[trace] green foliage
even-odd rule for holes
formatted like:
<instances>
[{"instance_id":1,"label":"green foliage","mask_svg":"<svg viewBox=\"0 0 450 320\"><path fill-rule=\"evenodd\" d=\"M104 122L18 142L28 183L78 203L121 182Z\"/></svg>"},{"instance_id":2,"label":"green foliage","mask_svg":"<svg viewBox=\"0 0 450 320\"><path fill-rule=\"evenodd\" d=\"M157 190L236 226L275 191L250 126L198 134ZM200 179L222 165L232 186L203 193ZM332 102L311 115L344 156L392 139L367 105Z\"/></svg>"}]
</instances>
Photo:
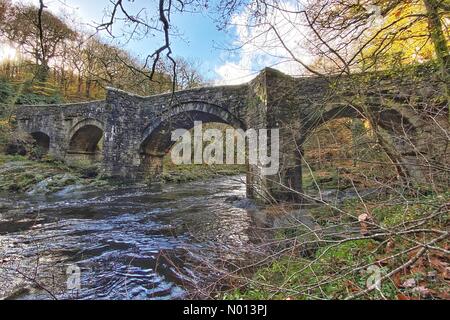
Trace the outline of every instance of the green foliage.
<instances>
[{"instance_id":1,"label":"green foliage","mask_svg":"<svg viewBox=\"0 0 450 320\"><path fill-rule=\"evenodd\" d=\"M376 243L372 240L359 240L357 241L349 241L335 247L328 247L320 249L317 254L318 259L320 257L320 261L333 264L351 264L357 261L363 261L366 263L374 263L374 257L370 253L370 249L376 248Z\"/></svg>"},{"instance_id":2,"label":"green foliage","mask_svg":"<svg viewBox=\"0 0 450 320\"><path fill-rule=\"evenodd\" d=\"M15 92L13 87L11 83L4 79L0 78L0 106L7 103L11 96L13 96ZM1 113L2 109L1 111L0 109L0 115Z\"/></svg>"},{"instance_id":3,"label":"green foliage","mask_svg":"<svg viewBox=\"0 0 450 320\"><path fill-rule=\"evenodd\" d=\"M243 299L247 300L260 299L335 299L343 298L350 294L351 288L365 288L367 280L370 275L365 269L352 271L352 267L359 261L369 265L375 261L370 249L376 247L376 242L369 240L361 240L359 241L349 241L338 246L321 248L316 254L316 261L295 257L284 257L273 262L268 266L257 271L249 285L245 288L234 290L223 295L222 299ZM382 283L382 292L384 296L392 299L396 297L396 288L390 282ZM348 266L347 272L340 272L338 266ZM373 292L371 297L379 299L379 293ZM319 281L323 282L321 286L314 285ZM382 274L388 270L382 269Z\"/></svg>"},{"instance_id":4,"label":"green foliage","mask_svg":"<svg viewBox=\"0 0 450 320\"><path fill-rule=\"evenodd\" d=\"M26 81L24 84L24 88L22 93L19 96L15 104L24 105L49 104L57 104L63 102L63 99L60 91L51 84L47 82L38 82Z\"/></svg>"},{"instance_id":5,"label":"green foliage","mask_svg":"<svg viewBox=\"0 0 450 320\"><path fill-rule=\"evenodd\" d=\"M10 105L28 105L51 104L58 104L63 102L64 100L59 89L48 82L35 82L31 81L19 82L14 82L3 79L0 79L0 115L6 116L5 112L10 108Z\"/></svg>"},{"instance_id":6,"label":"green foliage","mask_svg":"<svg viewBox=\"0 0 450 320\"><path fill-rule=\"evenodd\" d=\"M404 204L379 206L371 211L375 219L380 222L382 226L392 228L414 220L423 218L435 210L437 206L450 198L450 193L445 193L440 195L434 194L426 196L421 196L419 202L416 198L411 198L410 205L405 206Z\"/></svg>"},{"instance_id":7,"label":"green foliage","mask_svg":"<svg viewBox=\"0 0 450 320\"><path fill-rule=\"evenodd\" d=\"M11 131L7 121L1 121L0 119L0 152L3 152L4 149L6 144L10 139L11 135Z\"/></svg>"},{"instance_id":8,"label":"green foliage","mask_svg":"<svg viewBox=\"0 0 450 320\"><path fill-rule=\"evenodd\" d=\"M17 104L30 105L51 104L57 104L61 102L61 100L59 96L47 97L32 93L28 93L21 96L20 97Z\"/></svg>"},{"instance_id":9,"label":"green foliage","mask_svg":"<svg viewBox=\"0 0 450 320\"><path fill-rule=\"evenodd\" d=\"M82 178L89 179L98 177L100 174L100 169L99 164L86 160L78 160L76 161L72 161L70 165L70 169L75 171Z\"/></svg>"},{"instance_id":10,"label":"green foliage","mask_svg":"<svg viewBox=\"0 0 450 320\"><path fill-rule=\"evenodd\" d=\"M198 180L210 178L214 176L228 176L243 174L246 170L245 166L235 165L218 165L214 166L202 165L181 165L177 166L166 164L169 160L165 159L164 171L159 177L160 182L170 182L181 183Z\"/></svg>"},{"instance_id":11,"label":"green foliage","mask_svg":"<svg viewBox=\"0 0 450 320\"><path fill-rule=\"evenodd\" d=\"M349 296L356 291L365 290L370 273L368 266L377 265L377 261L386 258L386 254L399 254L410 248L410 242L401 237L393 237L392 241L395 245L390 253L380 242L373 240L352 240L334 245L328 245L320 247L313 257L307 259L291 253L276 259L268 265L260 267L244 287L232 290L221 297L226 299L341 299ZM321 207L309 211L312 216L323 219L321 224L326 225L333 221L341 223L354 222L358 215L369 210L374 220L386 228L392 229L401 226L406 222L424 218L433 213L450 199L450 192L440 194L433 194L407 197L403 203L392 205L392 200L380 199L367 202L363 205L359 199L348 200L339 208L347 214L334 209ZM396 282L391 280L382 281L381 293L375 290L362 298L377 299L384 298L397 300L399 292L398 283L414 277L417 283L427 281L427 271L433 271L433 268L423 269L418 268ZM381 277L409 259L408 255L403 255L390 260L386 260L381 269ZM443 214L429 222L429 227L441 230L450 224L450 216ZM427 287L438 292L446 292L441 281L427 283ZM295 235L296 229L292 228L288 230L290 236Z\"/></svg>"},{"instance_id":12,"label":"green foliage","mask_svg":"<svg viewBox=\"0 0 450 320\"><path fill-rule=\"evenodd\" d=\"M37 189L38 192L49 193L57 191L67 186L77 184L93 186L103 186L105 183L99 175L97 169L95 169L95 177L92 175L93 165L80 165L82 166L73 165L69 167L60 161L55 160L47 156L39 161L30 161L27 157L19 156L8 156L0 154L0 191L26 192ZM44 184L39 187L40 183Z\"/></svg>"}]
</instances>

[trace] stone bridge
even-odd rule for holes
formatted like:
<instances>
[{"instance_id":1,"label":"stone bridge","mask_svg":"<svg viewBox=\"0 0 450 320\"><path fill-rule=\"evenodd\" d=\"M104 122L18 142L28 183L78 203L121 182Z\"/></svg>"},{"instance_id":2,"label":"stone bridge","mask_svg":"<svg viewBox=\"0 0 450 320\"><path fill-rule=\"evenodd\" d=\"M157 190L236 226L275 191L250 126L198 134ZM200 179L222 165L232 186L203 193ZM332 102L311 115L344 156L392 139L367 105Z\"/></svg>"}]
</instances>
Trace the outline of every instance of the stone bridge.
<instances>
[{"instance_id":1,"label":"stone bridge","mask_svg":"<svg viewBox=\"0 0 450 320\"><path fill-rule=\"evenodd\" d=\"M341 117L361 117L369 108L374 123L383 128L393 148L387 151L393 162L406 173L420 180L429 173L420 169L422 164L418 163L418 154L439 154L441 148L429 143L429 138L437 139L434 128L411 108L411 102L424 103L435 95L436 81L426 71L413 79L406 77L393 78L381 75L373 76L368 82L365 75L349 77L336 86L336 77L329 78L315 77L293 78L267 67L252 81L244 85L208 87L146 97L137 96L115 89L108 89L106 100L75 104L19 107L16 116L19 129L31 134L39 144L55 157L69 161L76 159L86 159L99 162L107 175L120 178L136 179L157 174L162 168L162 159L171 147L171 130L178 128L191 129L196 121L225 123L237 128L247 129L280 128L280 172L275 176L263 177L258 166L248 166L247 182L249 196L279 199L284 199L302 191L302 144L313 129L330 120ZM446 115L437 120L447 126Z\"/></svg>"}]
</instances>

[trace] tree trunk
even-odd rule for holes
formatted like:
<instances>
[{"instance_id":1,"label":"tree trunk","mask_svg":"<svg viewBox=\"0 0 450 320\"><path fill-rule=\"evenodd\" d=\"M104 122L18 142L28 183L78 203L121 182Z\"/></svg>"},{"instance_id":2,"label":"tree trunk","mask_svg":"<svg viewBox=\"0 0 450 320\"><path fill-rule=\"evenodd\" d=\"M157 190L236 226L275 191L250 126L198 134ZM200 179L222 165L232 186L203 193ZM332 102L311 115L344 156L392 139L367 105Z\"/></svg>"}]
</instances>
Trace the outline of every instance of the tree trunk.
<instances>
[{"instance_id":1,"label":"tree trunk","mask_svg":"<svg viewBox=\"0 0 450 320\"><path fill-rule=\"evenodd\" d=\"M376 138L379 145L387 155L395 167L398 177L406 187L411 184L411 176L403 162L402 156L391 142L388 136L383 133L376 120L376 116L366 107L368 106L363 106L362 110L363 110Z\"/></svg>"},{"instance_id":2,"label":"tree trunk","mask_svg":"<svg viewBox=\"0 0 450 320\"><path fill-rule=\"evenodd\" d=\"M352 119L351 127L352 139L352 152L353 166L356 167L359 160L360 154L359 149L360 151L360 147L359 145L361 137L364 132L364 124L362 120L358 119Z\"/></svg>"},{"instance_id":3,"label":"tree trunk","mask_svg":"<svg viewBox=\"0 0 450 320\"><path fill-rule=\"evenodd\" d=\"M435 49L438 62L440 66L441 72L441 76L448 106L450 102L450 87L449 89L450 81L449 71L450 67L450 58L449 49L447 43L446 37L443 30L443 25L439 15L439 6L440 0L423 0L427 11L428 21L428 25L431 36ZM449 113L449 124L450 122L450 111Z\"/></svg>"},{"instance_id":4,"label":"tree trunk","mask_svg":"<svg viewBox=\"0 0 450 320\"><path fill-rule=\"evenodd\" d=\"M89 98L90 98L91 94L91 80L86 80L86 97Z\"/></svg>"},{"instance_id":5,"label":"tree trunk","mask_svg":"<svg viewBox=\"0 0 450 320\"><path fill-rule=\"evenodd\" d=\"M83 81L80 73L79 72L78 79L77 94L80 98L82 94L82 81Z\"/></svg>"}]
</instances>

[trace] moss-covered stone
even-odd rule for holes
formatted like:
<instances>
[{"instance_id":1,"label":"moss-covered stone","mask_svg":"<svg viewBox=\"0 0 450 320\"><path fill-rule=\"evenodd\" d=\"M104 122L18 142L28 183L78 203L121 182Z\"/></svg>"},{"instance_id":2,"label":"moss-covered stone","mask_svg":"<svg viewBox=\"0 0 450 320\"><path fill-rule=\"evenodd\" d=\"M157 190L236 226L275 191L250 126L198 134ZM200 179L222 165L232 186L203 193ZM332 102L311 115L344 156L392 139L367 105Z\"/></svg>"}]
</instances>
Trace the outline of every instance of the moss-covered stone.
<instances>
[{"instance_id":1,"label":"moss-covered stone","mask_svg":"<svg viewBox=\"0 0 450 320\"><path fill-rule=\"evenodd\" d=\"M81 167L67 166L60 162L47 158L41 161L33 161L21 156L10 156L0 155L0 191L7 192L16 192L43 193L49 193L56 192L70 185L102 186L106 184L98 174L95 178L86 175L85 168Z\"/></svg>"}]
</instances>

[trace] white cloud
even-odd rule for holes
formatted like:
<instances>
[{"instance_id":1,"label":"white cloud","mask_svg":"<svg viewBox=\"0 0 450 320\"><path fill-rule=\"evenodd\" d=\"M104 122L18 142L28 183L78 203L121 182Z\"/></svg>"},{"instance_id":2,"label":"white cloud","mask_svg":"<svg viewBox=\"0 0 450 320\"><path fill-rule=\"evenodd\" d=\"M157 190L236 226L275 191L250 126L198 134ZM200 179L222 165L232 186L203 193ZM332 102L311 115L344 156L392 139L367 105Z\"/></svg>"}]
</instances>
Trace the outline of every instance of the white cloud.
<instances>
[{"instance_id":1,"label":"white cloud","mask_svg":"<svg viewBox=\"0 0 450 320\"><path fill-rule=\"evenodd\" d=\"M88 29L92 29L92 25L99 23L101 21L104 14L104 8L109 4L109 0L98 0L94 1L90 0L45 0L44 4L47 10L60 17L65 17L73 24L81 26ZM33 5L39 8L40 2L39 0L12 0L13 3L19 3Z\"/></svg>"},{"instance_id":2,"label":"white cloud","mask_svg":"<svg viewBox=\"0 0 450 320\"><path fill-rule=\"evenodd\" d=\"M284 10L268 10L267 17L264 23L255 24L251 14L255 12L251 6L240 13L232 17L232 24L237 38L233 45L238 48L238 60L226 61L215 69L218 76L217 84L237 84L246 82L253 78L259 71L265 67L273 67L287 74L296 75L303 73L303 70L298 62L294 61L288 51L284 48L275 32L271 29L271 25L273 25L282 39L286 47L293 53L295 57L307 64L312 62L313 58L305 49L305 35L307 28L302 25L301 14L297 13L292 13L301 9L301 1L294 2L287 0L278 3Z\"/></svg>"},{"instance_id":3,"label":"white cloud","mask_svg":"<svg viewBox=\"0 0 450 320\"><path fill-rule=\"evenodd\" d=\"M217 78L215 84L238 84L247 82L254 78L264 67L273 67L285 73L292 75L299 75L304 71L298 63L293 61L286 50L282 47L275 33L269 29L269 24L261 24L251 27L247 26L252 19L252 14L256 11L251 7L231 17L233 28L229 31L234 33L236 38L231 46L239 48L232 52L232 57L224 58L222 64L213 68ZM303 0L279 0L278 3L285 11L276 10L268 11L267 21L275 25L284 42L295 55L306 63L312 63L312 58L304 49L305 38L304 34L307 30L301 24L301 15L287 12L299 10ZM93 1L89 0L47 0L43 3L55 14L65 12L84 27L92 21L101 21L105 7L109 4L108 0ZM12 0L16 2L39 4L39 0Z\"/></svg>"},{"instance_id":4,"label":"white cloud","mask_svg":"<svg viewBox=\"0 0 450 320\"><path fill-rule=\"evenodd\" d=\"M216 68L215 71L220 78L215 82L218 84L224 84L233 85L248 82L254 78L255 76L251 69L249 65L245 66L241 59L238 64L231 62L226 62L222 65Z\"/></svg>"}]
</instances>

